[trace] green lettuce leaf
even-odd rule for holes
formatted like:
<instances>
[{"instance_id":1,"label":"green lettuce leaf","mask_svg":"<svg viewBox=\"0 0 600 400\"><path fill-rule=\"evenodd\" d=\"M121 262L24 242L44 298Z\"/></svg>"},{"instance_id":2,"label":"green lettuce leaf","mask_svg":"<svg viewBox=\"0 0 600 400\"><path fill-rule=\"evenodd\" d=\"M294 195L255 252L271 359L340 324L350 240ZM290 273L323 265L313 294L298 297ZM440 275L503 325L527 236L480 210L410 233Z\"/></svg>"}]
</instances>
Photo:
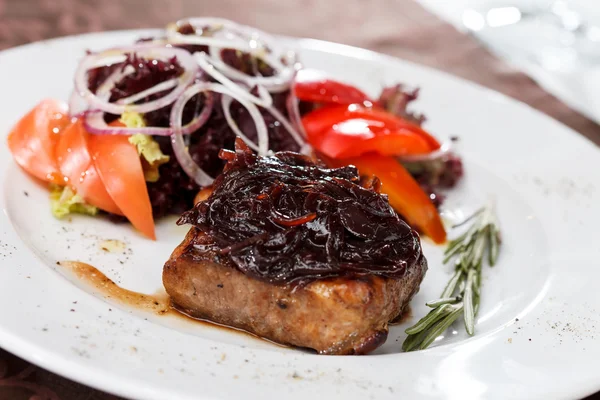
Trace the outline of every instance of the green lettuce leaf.
<instances>
[{"instance_id":1,"label":"green lettuce leaf","mask_svg":"<svg viewBox=\"0 0 600 400\"><path fill-rule=\"evenodd\" d=\"M50 195L51 209L52 213L55 217L60 219L66 217L67 215L76 213L94 216L98 213L98 208L87 204L82 197L78 195L69 187L61 187L57 185L52 185Z\"/></svg>"},{"instance_id":2,"label":"green lettuce leaf","mask_svg":"<svg viewBox=\"0 0 600 400\"><path fill-rule=\"evenodd\" d=\"M151 182L156 182L159 178L159 166L170 161L170 157L162 153L159 144L150 136L142 134L134 134L129 138L129 142L136 146L136 148L142 160L142 164L146 181ZM129 128L140 128L145 126L145 122L141 114L132 112L124 112L119 120Z\"/></svg>"}]
</instances>

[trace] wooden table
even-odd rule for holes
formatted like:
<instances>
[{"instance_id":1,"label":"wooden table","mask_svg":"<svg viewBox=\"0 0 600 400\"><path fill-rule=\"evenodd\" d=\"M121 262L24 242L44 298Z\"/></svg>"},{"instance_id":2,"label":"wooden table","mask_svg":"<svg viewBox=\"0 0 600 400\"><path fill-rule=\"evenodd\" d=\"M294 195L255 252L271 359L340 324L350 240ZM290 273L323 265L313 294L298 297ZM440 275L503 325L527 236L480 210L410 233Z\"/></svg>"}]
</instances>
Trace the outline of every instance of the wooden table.
<instances>
[{"instance_id":1,"label":"wooden table","mask_svg":"<svg viewBox=\"0 0 600 400\"><path fill-rule=\"evenodd\" d=\"M600 145L600 126L577 113L543 90L530 78L510 67L493 56L473 38L457 31L451 26L425 10L413 0L242 0L176 0L162 1L126 0L0 0L0 49L54 37L94 31L157 27L186 16L218 16L232 19L276 33L295 36L318 38L367 48L437 68L476 82L516 98L550 115ZM51 399L74 400L104 400L117 398L70 381L31 365L0 349L0 400L27 400L35 393ZM600 395L594 395L587 400L600 400Z\"/></svg>"}]
</instances>

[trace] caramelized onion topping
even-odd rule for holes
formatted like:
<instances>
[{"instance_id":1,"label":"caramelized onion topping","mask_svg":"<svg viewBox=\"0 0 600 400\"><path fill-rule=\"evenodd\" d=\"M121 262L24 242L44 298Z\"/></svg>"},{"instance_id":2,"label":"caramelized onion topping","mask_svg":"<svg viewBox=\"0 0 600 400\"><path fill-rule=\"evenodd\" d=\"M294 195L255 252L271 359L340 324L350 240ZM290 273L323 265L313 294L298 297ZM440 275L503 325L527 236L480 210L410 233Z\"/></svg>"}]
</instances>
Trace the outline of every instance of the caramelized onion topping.
<instances>
[{"instance_id":1,"label":"caramelized onion topping","mask_svg":"<svg viewBox=\"0 0 600 400\"><path fill-rule=\"evenodd\" d=\"M386 197L378 192L380 184L375 177L362 186L357 169L352 166L334 169L328 169L305 156L290 152L280 152L270 156L258 157L238 138L235 153L222 149L220 157L227 162L224 171L215 181L212 195L181 216L178 224L190 224L209 235L214 242L216 262L233 264L242 272L257 279L279 284L343 276L356 276L372 274L396 278L403 277L409 266L419 262L422 256L419 236L393 210Z\"/></svg>"}]
</instances>

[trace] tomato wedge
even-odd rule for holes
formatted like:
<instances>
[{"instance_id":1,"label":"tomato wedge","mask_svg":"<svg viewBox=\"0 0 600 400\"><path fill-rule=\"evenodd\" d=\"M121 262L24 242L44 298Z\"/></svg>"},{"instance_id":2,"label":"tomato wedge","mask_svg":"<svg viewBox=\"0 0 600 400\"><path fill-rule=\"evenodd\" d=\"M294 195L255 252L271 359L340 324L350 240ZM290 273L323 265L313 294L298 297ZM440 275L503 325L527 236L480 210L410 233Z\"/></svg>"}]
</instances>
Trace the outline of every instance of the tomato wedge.
<instances>
[{"instance_id":1,"label":"tomato wedge","mask_svg":"<svg viewBox=\"0 0 600 400\"><path fill-rule=\"evenodd\" d=\"M154 240L156 239L152 209L140 158L136 149L128 140L128 136L122 135L90 135L88 144L90 153L103 183L110 196L135 228L148 237Z\"/></svg>"},{"instance_id":2,"label":"tomato wedge","mask_svg":"<svg viewBox=\"0 0 600 400\"><path fill-rule=\"evenodd\" d=\"M393 157L369 154L358 157L341 160L329 160L336 166L353 165L357 167L361 175L373 175L378 177L382 183L381 192L387 194L389 201L393 208L405 218L410 225L416 227L436 243L440 244L446 242L446 232L437 209L423 190L406 169Z\"/></svg>"},{"instance_id":3,"label":"tomato wedge","mask_svg":"<svg viewBox=\"0 0 600 400\"><path fill-rule=\"evenodd\" d=\"M113 200L105 188L96 168L88 151L88 134L84 127L81 119L77 119L70 125L64 129L60 136L56 149L57 162L60 168L60 171L69 185L90 204L95 206L103 210L114 214L123 215L117 204Z\"/></svg>"},{"instance_id":4,"label":"tomato wedge","mask_svg":"<svg viewBox=\"0 0 600 400\"><path fill-rule=\"evenodd\" d=\"M321 108L311 112L303 117L302 121L308 140L312 146L329 157L338 158L354 157L370 152L386 155L426 154L439 148L440 143L428 133L416 125L402 119L383 110L353 104L348 106L330 106Z\"/></svg>"},{"instance_id":5,"label":"tomato wedge","mask_svg":"<svg viewBox=\"0 0 600 400\"><path fill-rule=\"evenodd\" d=\"M70 122L67 105L60 101L52 99L45 99L39 103L14 126L8 136L8 145L11 152L18 165L31 175L39 179L56 184L64 185L64 180L56 159L55 150L61 132Z\"/></svg>"},{"instance_id":6,"label":"tomato wedge","mask_svg":"<svg viewBox=\"0 0 600 400\"><path fill-rule=\"evenodd\" d=\"M371 102L371 100L364 92L353 86L337 81L329 79L320 71L308 69L302 69L297 72L293 86L296 97L300 100L318 103L350 104L355 103Z\"/></svg>"}]
</instances>

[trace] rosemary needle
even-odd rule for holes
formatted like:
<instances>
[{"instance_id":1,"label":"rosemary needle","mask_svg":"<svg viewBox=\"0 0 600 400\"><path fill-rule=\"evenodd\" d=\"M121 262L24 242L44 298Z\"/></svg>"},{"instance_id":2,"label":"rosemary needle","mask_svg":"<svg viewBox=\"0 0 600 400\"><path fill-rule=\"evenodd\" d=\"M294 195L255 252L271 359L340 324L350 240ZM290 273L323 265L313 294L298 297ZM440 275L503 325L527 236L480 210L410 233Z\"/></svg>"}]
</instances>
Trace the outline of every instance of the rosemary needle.
<instances>
[{"instance_id":1,"label":"rosemary needle","mask_svg":"<svg viewBox=\"0 0 600 400\"><path fill-rule=\"evenodd\" d=\"M443 263L454 260L455 266L455 272L444 289L439 299L426 303L432 310L414 325L406 330L408 336L405 340L402 347L404 351L409 351L426 348L432 343L462 315L467 333L472 336L475 331L475 320L479 308L482 265L486 252L488 264L493 267L497 261L501 240L500 233L492 202L490 203L456 226L461 226L472 221L471 225L465 232L455 239L450 241L445 251Z\"/></svg>"}]
</instances>

